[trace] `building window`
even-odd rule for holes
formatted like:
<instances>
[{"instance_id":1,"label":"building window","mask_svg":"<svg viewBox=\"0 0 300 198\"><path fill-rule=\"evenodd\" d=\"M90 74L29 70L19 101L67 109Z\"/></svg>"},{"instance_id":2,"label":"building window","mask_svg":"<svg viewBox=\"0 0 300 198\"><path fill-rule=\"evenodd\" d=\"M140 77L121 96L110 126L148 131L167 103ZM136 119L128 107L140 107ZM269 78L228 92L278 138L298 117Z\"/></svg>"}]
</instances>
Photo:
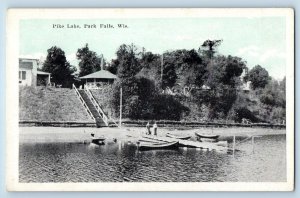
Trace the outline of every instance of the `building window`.
<instances>
[{"instance_id":1,"label":"building window","mask_svg":"<svg viewBox=\"0 0 300 198\"><path fill-rule=\"evenodd\" d=\"M26 71L19 71L19 80L26 80Z\"/></svg>"},{"instance_id":2,"label":"building window","mask_svg":"<svg viewBox=\"0 0 300 198\"><path fill-rule=\"evenodd\" d=\"M22 80L26 80L26 71L22 71Z\"/></svg>"}]
</instances>

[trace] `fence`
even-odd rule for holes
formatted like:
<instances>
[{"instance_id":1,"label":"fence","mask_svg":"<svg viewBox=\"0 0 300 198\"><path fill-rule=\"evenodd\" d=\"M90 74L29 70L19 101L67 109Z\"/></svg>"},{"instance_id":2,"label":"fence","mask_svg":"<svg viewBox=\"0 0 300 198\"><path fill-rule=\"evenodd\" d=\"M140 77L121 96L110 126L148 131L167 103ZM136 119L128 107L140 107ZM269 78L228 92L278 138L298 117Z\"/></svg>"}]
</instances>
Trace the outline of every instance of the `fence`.
<instances>
[{"instance_id":1,"label":"fence","mask_svg":"<svg viewBox=\"0 0 300 198\"><path fill-rule=\"evenodd\" d=\"M83 98L82 99L81 95L74 84L72 86L75 91L76 94L83 105L88 114L89 114L94 121L96 121L93 115L89 109Z\"/></svg>"},{"instance_id":2,"label":"fence","mask_svg":"<svg viewBox=\"0 0 300 198\"><path fill-rule=\"evenodd\" d=\"M108 119L104 112L103 111L100 107L99 105L93 96L89 89L85 88L85 90L88 96L92 102L93 104L96 108L96 109L100 115L106 125L107 127L108 125Z\"/></svg>"}]
</instances>

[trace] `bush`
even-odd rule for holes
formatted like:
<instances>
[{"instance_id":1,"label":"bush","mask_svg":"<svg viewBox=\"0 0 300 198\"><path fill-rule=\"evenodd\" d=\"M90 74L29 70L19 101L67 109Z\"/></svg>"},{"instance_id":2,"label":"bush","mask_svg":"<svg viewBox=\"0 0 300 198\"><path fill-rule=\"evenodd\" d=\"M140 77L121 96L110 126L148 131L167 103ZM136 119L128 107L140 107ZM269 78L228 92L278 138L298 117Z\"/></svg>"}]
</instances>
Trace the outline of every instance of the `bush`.
<instances>
[{"instance_id":1,"label":"bush","mask_svg":"<svg viewBox=\"0 0 300 198\"><path fill-rule=\"evenodd\" d=\"M153 115L153 119L160 120L181 120L183 113L187 113L191 111L186 107L184 106L177 100L172 96L170 95L158 95L155 100L153 109L154 109Z\"/></svg>"},{"instance_id":2,"label":"bush","mask_svg":"<svg viewBox=\"0 0 300 198\"><path fill-rule=\"evenodd\" d=\"M243 118L247 119L254 123L261 122L262 120L256 117L250 110L245 107L241 107L235 110L236 114L235 119L236 122L241 122Z\"/></svg>"},{"instance_id":3,"label":"bush","mask_svg":"<svg viewBox=\"0 0 300 198\"><path fill-rule=\"evenodd\" d=\"M113 98L111 102L116 114L119 112L120 104L120 89L122 86L122 103L123 105L122 114L124 118L136 119L155 120L163 119L170 120L180 120L182 116L183 112L189 112L188 108L183 106L180 102L170 95L163 95L158 92L153 81L143 77L135 77L133 78L124 79L121 81L119 81L114 84L113 94Z\"/></svg>"}]
</instances>

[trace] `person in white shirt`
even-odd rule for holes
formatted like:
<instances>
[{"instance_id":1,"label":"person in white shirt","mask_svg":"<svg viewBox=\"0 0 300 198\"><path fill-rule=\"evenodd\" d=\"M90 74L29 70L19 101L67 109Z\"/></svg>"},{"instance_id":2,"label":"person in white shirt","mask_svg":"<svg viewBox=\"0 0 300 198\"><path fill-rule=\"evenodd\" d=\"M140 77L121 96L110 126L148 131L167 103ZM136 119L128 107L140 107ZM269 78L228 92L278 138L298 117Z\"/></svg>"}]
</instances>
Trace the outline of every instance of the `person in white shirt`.
<instances>
[{"instance_id":1,"label":"person in white shirt","mask_svg":"<svg viewBox=\"0 0 300 198\"><path fill-rule=\"evenodd\" d=\"M149 121L146 126L147 132L146 134L149 135L151 135L151 133Z\"/></svg>"},{"instance_id":2,"label":"person in white shirt","mask_svg":"<svg viewBox=\"0 0 300 198\"><path fill-rule=\"evenodd\" d=\"M155 122L153 126L154 134L156 137L157 135L157 127L158 129L156 122Z\"/></svg>"}]
</instances>

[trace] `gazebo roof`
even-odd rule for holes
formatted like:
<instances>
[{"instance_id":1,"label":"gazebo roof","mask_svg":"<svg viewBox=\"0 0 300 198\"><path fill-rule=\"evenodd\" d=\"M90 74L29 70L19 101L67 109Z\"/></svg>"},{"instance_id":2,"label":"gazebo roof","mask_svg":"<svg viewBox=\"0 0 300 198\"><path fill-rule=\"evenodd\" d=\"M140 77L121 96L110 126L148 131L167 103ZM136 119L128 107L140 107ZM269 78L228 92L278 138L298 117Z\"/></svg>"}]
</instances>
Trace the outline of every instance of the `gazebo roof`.
<instances>
[{"instance_id":1,"label":"gazebo roof","mask_svg":"<svg viewBox=\"0 0 300 198\"><path fill-rule=\"evenodd\" d=\"M98 71L94 73L89 74L85 76L80 77L80 79L116 79L117 77L117 76L106 70L101 70L99 71Z\"/></svg>"},{"instance_id":2,"label":"gazebo roof","mask_svg":"<svg viewBox=\"0 0 300 198\"><path fill-rule=\"evenodd\" d=\"M41 71L37 71L37 74L40 75L48 75L52 73L50 73Z\"/></svg>"}]
</instances>

